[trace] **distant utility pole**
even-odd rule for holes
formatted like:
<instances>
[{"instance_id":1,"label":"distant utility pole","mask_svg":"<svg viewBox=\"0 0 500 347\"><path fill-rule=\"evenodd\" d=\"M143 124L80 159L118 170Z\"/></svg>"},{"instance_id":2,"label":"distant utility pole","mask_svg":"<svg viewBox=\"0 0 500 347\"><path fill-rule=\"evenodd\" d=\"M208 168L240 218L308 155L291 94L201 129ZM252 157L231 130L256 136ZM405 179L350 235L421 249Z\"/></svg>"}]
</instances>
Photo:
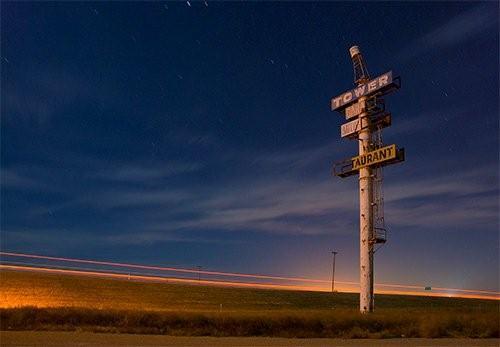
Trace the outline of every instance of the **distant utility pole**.
<instances>
[{"instance_id":1,"label":"distant utility pole","mask_svg":"<svg viewBox=\"0 0 500 347\"><path fill-rule=\"evenodd\" d=\"M339 253L337 251L333 251L331 252L333 255L332 272L332 293L334 293L335 274L336 257L337 256L335 255Z\"/></svg>"},{"instance_id":2,"label":"distant utility pole","mask_svg":"<svg viewBox=\"0 0 500 347\"><path fill-rule=\"evenodd\" d=\"M198 265L197 267L198 271L198 281L200 284L201 280L201 271L202 267Z\"/></svg>"}]
</instances>

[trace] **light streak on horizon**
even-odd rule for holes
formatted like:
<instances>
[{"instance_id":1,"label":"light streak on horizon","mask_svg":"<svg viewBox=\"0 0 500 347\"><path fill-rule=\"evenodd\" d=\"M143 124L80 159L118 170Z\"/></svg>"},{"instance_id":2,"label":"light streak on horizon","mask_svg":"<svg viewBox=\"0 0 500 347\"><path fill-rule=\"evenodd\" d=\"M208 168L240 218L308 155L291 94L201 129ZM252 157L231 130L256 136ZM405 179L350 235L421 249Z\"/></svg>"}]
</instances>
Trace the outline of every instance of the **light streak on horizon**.
<instances>
[{"instance_id":1,"label":"light streak on horizon","mask_svg":"<svg viewBox=\"0 0 500 347\"><path fill-rule=\"evenodd\" d=\"M56 273L72 275L86 275L102 277L106 277L124 279L138 279L148 281L153 281L166 282L170 283L175 282L198 284L230 286L258 288L280 289L312 291L318 291L317 287L300 286L273 284L259 283L251 282L221 281L202 279L193 279L169 277L152 276L129 274L95 271L87 271L52 268L33 267L13 265L8 265L0 264L0 269L27 271L37 271L51 273Z\"/></svg>"},{"instance_id":2,"label":"light streak on horizon","mask_svg":"<svg viewBox=\"0 0 500 347\"><path fill-rule=\"evenodd\" d=\"M132 268L147 270L167 271L184 273L234 277L278 280L299 282L320 283L330 284L331 280L325 280L301 277L276 276L257 274L251 274L202 270L144 265L83 259L70 258L49 256L32 254L18 253L0 251L0 255L36 259L40 259L56 261L102 265L117 267ZM476 293L500 296L500 292L481 290L453 288L437 287L432 286L433 290L464 293ZM389 287L396 288L417 289L421 290L426 286L383 283L375 283L375 287ZM359 282L335 281L336 284L350 285L358 286ZM305 286L297 286L295 287L314 288L313 290L329 291L317 287ZM411 292L433 296L433 293L416 291ZM231 283L246 283L244 282L214 281L212 282ZM262 285L268 284L251 282L251 284ZM463 297L466 295L475 295L473 294L464 294ZM398 291L391 291L392 294ZM161 279L166 277L157 277Z\"/></svg>"},{"instance_id":3,"label":"light streak on horizon","mask_svg":"<svg viewBox=\"0 0 500 347\"><path fill-rule=\"evenodd\" d=\"M177 283L202 284L216 286L222 286L246 288L276 289L285 290L311 291L322 292L330 292L330 288L321 288L308 286L290 285L272 284L249 282L219 281L203 279L191 279L141 275L106 272L73 270L52 268L32 267L27 266L7 265L0 264L0 269L23 271L28 271L60 274L73 275L82 275L129 280L139 280L149 282ZM377 294L400 295L443 297L464 298L479 299L500 300L499 296L492 296L468 294L440 293L433 293L410 291L376 291ZM343 290L343 292L358 293L358 291L348 290Z\"/></svg>"},{"instance_id":4,"label":"light streak on horizon","mask_svg":"<svg viewBox=\"0 0 500 347\"><path fill-rule=\"evenodd\" d=\"M191 269L168 267L153 266L134 264L92 260L69 258L47 256L30 254L5 252L0 251L0 255L38 259L42 259L49 260L91 264L133 268L150 270L167 271L187 273L219 276L242 277L250 278L271 279L295 281L313 282L320 283L330 283L330 281L326 280L296 277L290 277L266 275L237 273ZM337 283L357 285L357 282L347 282L335 281Z\"/></svg>"},{"instance_id":5,"label":"light streak on horizon","mask_svg":"<svg viewBox=\"0 0 500 347\"><path fill-rule=\"evenodd\" d=\"M32 271L36 272L37 269L42 269L44 271L54 270L58 272L61 271L67 271L85 274L110 274L114 275L135 276L149 280L159 280L186 282L199 283L205 281L209 284L238 284L262 286L278 286L282 289L281 287L294 289L299 288L308 288L302 290L318 290L322 291L323 287L313 286L305 286L295 285L277 284L261 282L249 282L231 281L217 280L201 279L190 277L189 278L164 276L160 275L137 272L128 272L118 270L110 272L105 269L98 269L86 267L70 266L64 266L32 263L14 262L0 262L0 269L4 268L8 270L10 266L13 269L25 271Z\"/></svg>"}]
</instances>

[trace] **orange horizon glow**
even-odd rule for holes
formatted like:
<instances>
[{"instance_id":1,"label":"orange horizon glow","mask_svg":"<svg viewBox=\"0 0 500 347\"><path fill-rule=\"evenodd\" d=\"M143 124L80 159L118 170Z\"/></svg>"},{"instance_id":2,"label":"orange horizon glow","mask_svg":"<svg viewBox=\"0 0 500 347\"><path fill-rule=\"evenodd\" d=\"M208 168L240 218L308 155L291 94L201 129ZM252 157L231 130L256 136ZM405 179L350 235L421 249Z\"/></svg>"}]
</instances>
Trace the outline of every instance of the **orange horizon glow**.
<instances>
[{"instance_id":1,"label":"orange horizon glow","mask_svg":"<svg viewBox=\"0 0 500 347\"><path fill-rule=\"evenodd\" d=\"M59 261L91 264L133 268L149 270L168 271L186 273L211 275L252 278L269 279L296 281L303 281L321 283L330 283L330 281L324 280L299 277L289 277L254 274L237 273L229 272L212 271L192 269L179 268L154 266L123 263L92 260L58 257L40 255L6 252L0 251L0 255L38 259L52 260ZM352 284L358 284L355 282L337 282L335 283Z\"/></svg>"},{"instance_id":2,"label":"orange horizon glow","mask_svg":"<svg viewBox=\"0 0 500 347\"><path fill-rule=\"evenodd\" d=\"M104 265L118 267L123 267L150 270L177 272L183 273L211 275L216 276L240 277L245 278L268 279L301 282L330 284L331 280L326 280L303 277L278 276L259 274L251 274L231 272L213 271L181 268L144 265L125 263L73 258L58 257L42 255L21 253L8 252L0 251L0 255L15 257L50 260L57 261L98 265ZM481 290L456 288L436 287L432 286L433 290L464 293L463 298L467 295L486 294L484 297L500 297L500 292ZM390 287L394 288L421 289L427 286L421 285L413 285L382 283L376 283L374 287ZM335 280L336 285L358 286L359 282L339 281ZM391 291L389 292L408 293L418 293L431 296L435 295L436 293L423 292L419 291ZM301 286L296 287L302 287L313 288L317 291L319 287ZM356 292L351 290L343 289L348 292ZM319 289L322 291L330 291L327 289ZM228 281L219 281L224 283Z\"/></svg>"},{"instance_id":3,"label":"orange horizon glow","mask_svg":"<svg viewBox=\"0 0 500 347\"><path fill-rule=\"evenodd\" d=\"M191 284L201 284L215 286L270 289L306 291L325 292L330 292L329 288L320 288L315 286L299 285L271 284L251 282L226 281L222 281L203 279L189 279L169 277L153 276L130 274L124 274L109 272L92 271L84 270L74 270L13 265L8 265L0 264L0 269L19 271L25 271L50 273L70 275L79 275L119 279L136 280L147 282L182 283ZM375 294L402 295L420 296L443 297L464 298L477 299L500 300L500 296L469 294L419 292L415 291L404 291L376 290ZM339 292L356 293L360 291L352 290L341 286Z\"/></svg>"}]
</instances>

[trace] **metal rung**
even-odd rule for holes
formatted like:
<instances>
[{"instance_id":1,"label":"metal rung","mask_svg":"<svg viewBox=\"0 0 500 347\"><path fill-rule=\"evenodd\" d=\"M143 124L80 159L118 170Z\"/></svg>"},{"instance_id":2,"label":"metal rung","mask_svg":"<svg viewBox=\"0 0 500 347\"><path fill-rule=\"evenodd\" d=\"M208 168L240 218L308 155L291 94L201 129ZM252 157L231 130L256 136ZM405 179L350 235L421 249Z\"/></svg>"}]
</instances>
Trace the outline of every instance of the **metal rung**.
<instances>
[{"instance_id":1,"label":"metal rung","mask_svg":"<svg viewBox=\"0 0 500 347\"><path fill-rule=\"evenodd\" d=\"M387 239L387 232L385 228L375 228L374 231L374 238L373 238L369 241L374 244L381 244L386 243Z\"/></svg>"}]
</instances>

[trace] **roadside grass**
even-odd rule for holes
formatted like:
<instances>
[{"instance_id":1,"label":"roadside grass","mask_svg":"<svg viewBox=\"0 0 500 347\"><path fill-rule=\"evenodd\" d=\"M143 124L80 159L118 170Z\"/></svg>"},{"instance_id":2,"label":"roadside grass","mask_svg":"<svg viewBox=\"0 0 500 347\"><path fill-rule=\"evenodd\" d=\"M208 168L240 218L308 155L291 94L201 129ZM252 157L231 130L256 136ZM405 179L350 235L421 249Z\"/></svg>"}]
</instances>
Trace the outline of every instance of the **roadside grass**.
<instances>
[{"instance_id":1,"label":"roadside grass","mask_svg":"<svg viewBox=\"0 0 500 347\"><path fill-rule=\"evenodd\" d=\"M361 315L357 310L358 294L272 290L157 283L148 283L78 276L8 271L0 271L0 330L57 330L178 335L185 336L246 336L360 338L430 337L499 338L500 302L491 300L385 295L376 295L377 311L370 315Z\"/></svg>"},{"instance_id":2,"label":"roadside grass","mask_svg":"<svg viewBox=\"0 0 500 347\"><path fill-rule=\"evenodd\" d=\"M435 312L431 313L414 311L399 312L395 311L378 312L371 315L362 315L352 310L343 310L328 312L301 312L279 311L261 313L253 312L204 313L188 312L151 312L88 309L89 308L47 308L23 307L17 308L0 309L0 330L54 330L149 334L163 334L183 336L263 336L297 338L384 338L416 337L437 338L449 337L460 338L499 338L498 313L491 312L482 314L472 313Z\"/></svg>"}]
</instances>

